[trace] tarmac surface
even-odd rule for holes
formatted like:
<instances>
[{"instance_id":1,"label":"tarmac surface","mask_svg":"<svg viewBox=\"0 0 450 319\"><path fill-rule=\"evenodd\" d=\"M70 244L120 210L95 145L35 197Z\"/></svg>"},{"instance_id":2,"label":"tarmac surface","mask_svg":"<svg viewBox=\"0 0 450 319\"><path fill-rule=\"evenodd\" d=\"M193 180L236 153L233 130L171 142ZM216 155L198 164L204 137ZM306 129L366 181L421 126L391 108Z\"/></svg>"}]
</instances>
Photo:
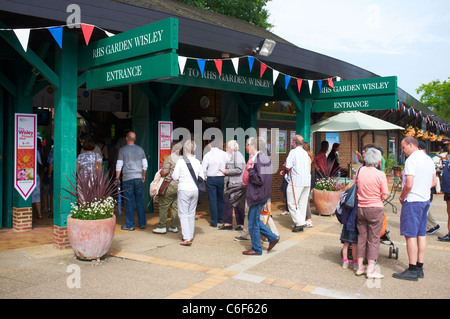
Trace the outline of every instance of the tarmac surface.
<instances>
[{"instance_id":1,"label":"tarmac surface","mask_svg":"<svg viewBox=\"0 0 450 319\"><path fill-rule=\"evenodd\" d=\"M238 230L219 230L210 226L207 200L203 199L197 210L194 241L191 247L180 246L181 232L161 235L152 233L160 218L154 213L147 214L147 226L145 230L123 231L119 227L124 224L124 215L118 216L115 235L110 251L104 259L92 261L82 261L74 257L73 250L56 250L52 243L52 221L44 213L44 219L37 220L33 230L26 233L16 233L6 228L0 230L0 299L173 299L182 300L181 306L177 304L177 312L212 311L212 308L194 308L200 300L233 300L234 312L246 313L237 302L246 303L252 302L261 307L257 300L341 299L448 299L450 295L450 243L438 241L437 237L447 233L447 215L443 195L435 195L431 208L431 212L442 228L433 235L427 235L428 246L424 269L425 277L416 282L402 281L392 277L393 273L402 271L409 266L404 237L399 232L400 208L397 197L394 201L399 209L399 214L394 214L390 206L385 206L390 239L399 251L398 259L388 257L390 245L380 245L379 270L386 278L377 280L369 280L362 276L356 276L352 269L342 269L341 261L340 225L335 216L315 216L313 205L313 227L301 232L292 232L293 223L290 215L282 216L283 202L272 203L272 215L280 236L280 241L271 252L267 252L267 244L263 244L263 254L259 256L245 256L241 252L251 248L251 242L236 242L233 237L241 235Z\"/></svg>"}]
</instances>

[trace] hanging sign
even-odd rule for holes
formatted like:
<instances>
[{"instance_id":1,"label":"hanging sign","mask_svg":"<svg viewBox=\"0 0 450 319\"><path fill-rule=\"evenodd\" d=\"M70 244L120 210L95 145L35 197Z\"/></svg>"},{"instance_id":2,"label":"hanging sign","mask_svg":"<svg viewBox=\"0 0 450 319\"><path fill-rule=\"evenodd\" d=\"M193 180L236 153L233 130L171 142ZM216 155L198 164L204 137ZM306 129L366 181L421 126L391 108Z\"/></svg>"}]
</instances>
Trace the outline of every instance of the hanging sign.
<instances>
[{"instance_id":1,"label":"hanging sign","mask_svg":"<svg viewBox=\"0 0 450 319\"><path fill-rule=\"evenodd\" d=\"M36 143L37 133L37 114L23 114L15 113L15 141L14 146L15 150L14 165L15 170L14 177L14 187L26 201L36 186L37 162L36 155L37 147Z\"/></svg>"},{"instance_id":2,"label":"hanging sign","mask_svg":"<svg viewBox=\"0 0 450 319\"><path fill-rule=\"evenodd\" d=\"M329 112L352 111L363 111L374 110L391 109L396 108L397 102L397 76L390 77L382 77L354 80L340 81L334 83L333 88L326 84L313 89L311 97L313 101L312 104L312 112Z\"/></svg>"},{"instance_id":3,"label":"hanging sign","mask_svg":"<svg viewBox=\"0 0 450 319\"><path fill-rule=\"evenodd\" d=\"M87 71L86 80L86 90L98 89L129 84L158 79L173 77L178 75L178 55L173 53L164 54L138 58L125 61L125 62L113 64Z\"/></svg>"},{"instance_id":4,"label":"hanging sign","mask_svg":"<svg viewBox=\"0 0 450 319\"><path fill-rule=\"evenodd\" d=\"M159 169L161 169L163 165L165 158L171 155L172 138L173 138L172 134L173 130L173 122L169 121L158 121L158 157Z\"/></svg>"},{"instance_id":5,"label":"hanging sign","mask_svg":"<svg viewBox=\"0 0 450 319\"><path fill-rule=\"evenodd\" d=\"M86 69L110 63L167 50L172 50L174 53L178 48L178 20L174 18L170 18L137 28L106 38L90 43L88 46L80 48L79 58L78 58L80 70Z\"/></svg>"}]
</instances>

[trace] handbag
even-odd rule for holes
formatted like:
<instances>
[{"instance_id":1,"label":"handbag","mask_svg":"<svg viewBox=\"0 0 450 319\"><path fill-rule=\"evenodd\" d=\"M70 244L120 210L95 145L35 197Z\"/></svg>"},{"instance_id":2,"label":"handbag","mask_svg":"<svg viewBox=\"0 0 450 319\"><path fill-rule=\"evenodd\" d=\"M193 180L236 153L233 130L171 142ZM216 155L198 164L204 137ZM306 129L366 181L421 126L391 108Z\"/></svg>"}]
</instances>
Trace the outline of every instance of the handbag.
<instances>
[{"instance_id":1,"label":"handbag","mask_svg":"<svg viewBox=\"0 0 450 319\"><path fill-rule=\"evenodd\" d=\"M261 208L260 215L260 219L267 227L271 213L268 209L267 204L266 204Z\"/></svg>"},{"instance_id":2,"label":"handbag","mask_svg":"<svg viewBox=\"0 0 450 319\"><path fill-rule=\"evenodd\" d=\"M354 208L357 202L357 179L361 168L359 168L356 175L354 184L352 186L348 191L347 189L346 193L347 195L345 199L344 206L351 209L352 208Z\"/></svg>"},{"instance_id":3,"label":"handbag","mask_svg":"<svg viewBox=\"0 0 450 319\"><path fill-rule=\"evenodd\" d=\"M188 168L190 172L192 177L196 183L197 186L200 192L206 192L206 184L204 180L201 176L198 176L198 178L196 178L191 164L187 158L185 158L185 161Z\"/></svg>"},{"instance_id":4,"label":"handbag","mask_svg":"<svg viewBox=\"0 0 450 319\"><path fill-rule=\"evenodd\" d=\"M158 191L158 196L164 196L169 185L172 179L171 179L168 181L164 180L161 185Z\"/></svg>"}]
</instances>

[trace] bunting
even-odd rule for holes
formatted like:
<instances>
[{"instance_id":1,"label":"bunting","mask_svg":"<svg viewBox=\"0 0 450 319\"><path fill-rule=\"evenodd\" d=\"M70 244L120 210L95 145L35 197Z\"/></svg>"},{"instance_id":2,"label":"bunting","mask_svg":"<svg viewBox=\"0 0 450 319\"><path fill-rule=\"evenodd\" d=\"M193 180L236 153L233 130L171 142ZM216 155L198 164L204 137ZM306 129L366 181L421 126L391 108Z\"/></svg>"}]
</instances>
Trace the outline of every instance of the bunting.
<instances>
[{"instance_id":1,"label":"bunting","mask_svg":"<svg viewBox=\"0 0 450 319\"><path fill-rule=\"evenodd\" d=\"M81 23L79 24L69 24L65 25L44 27L30 28L19 28L15 29L7 28L0 28L0 32L3 31L13 31L20 43L25 52L27 52L29 40L31 33L30 31L46 29L50 32L52 36L60 48L62 49L62 45L63 31L64 27L75 28L80 28L82 32L86 45L88 45L93 32L94 28L96 28L102 31L109 37L116 35L97 26L89 24Z\"/></svg>"}]
</instances>

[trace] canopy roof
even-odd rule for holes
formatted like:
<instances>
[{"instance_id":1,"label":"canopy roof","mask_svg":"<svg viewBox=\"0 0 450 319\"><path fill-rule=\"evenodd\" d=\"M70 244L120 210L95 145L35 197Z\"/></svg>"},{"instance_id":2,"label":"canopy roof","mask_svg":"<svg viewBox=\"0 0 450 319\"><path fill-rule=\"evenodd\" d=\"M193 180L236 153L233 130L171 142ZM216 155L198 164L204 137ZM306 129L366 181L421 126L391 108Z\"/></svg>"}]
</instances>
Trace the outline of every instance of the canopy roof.
<instances>
[{"instance_id":1,"label":"canopy roof","mask_svg":"<svg viewBox=\"0 0 450 319\"><path fill-rule=\"evenodd\" d=\"M311 126L311 132L332 132L355 131L364 131L387 130L404 130L404 128L382 120L372 116L356 111L349 112L343 112L315 124Z\"/></svg>"}]
</instances>

